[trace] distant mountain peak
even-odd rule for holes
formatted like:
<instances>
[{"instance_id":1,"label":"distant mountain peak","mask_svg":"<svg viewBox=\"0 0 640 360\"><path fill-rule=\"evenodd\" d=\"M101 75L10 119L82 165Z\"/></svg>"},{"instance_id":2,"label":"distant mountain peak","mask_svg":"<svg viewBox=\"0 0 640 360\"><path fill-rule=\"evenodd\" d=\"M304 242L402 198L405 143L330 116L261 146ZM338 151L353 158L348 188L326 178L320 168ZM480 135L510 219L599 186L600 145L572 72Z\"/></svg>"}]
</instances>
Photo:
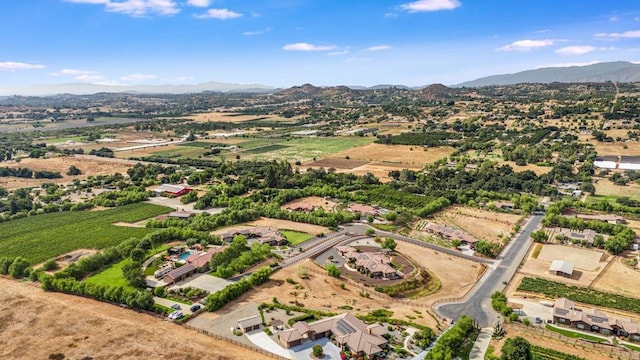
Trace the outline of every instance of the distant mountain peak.
<instances>
[{"instance_id":1,"label":"distant mountain peak","mask_svg":"<svg viewBox=\"0 0 640 360\"><path fill-rule=\"evenodd\" d=\"M456 87L477 87L499 85L510 85L524 83L550 83L554 82L569 83L594 82L636 82L640 81L640 65L625 61L616 61L614 62L604 62L581 66L577 65L573 66L556 66L546 67L523 71L512 74L495 75L481 78L456 85Z\"/></svg>"}]
</instances>

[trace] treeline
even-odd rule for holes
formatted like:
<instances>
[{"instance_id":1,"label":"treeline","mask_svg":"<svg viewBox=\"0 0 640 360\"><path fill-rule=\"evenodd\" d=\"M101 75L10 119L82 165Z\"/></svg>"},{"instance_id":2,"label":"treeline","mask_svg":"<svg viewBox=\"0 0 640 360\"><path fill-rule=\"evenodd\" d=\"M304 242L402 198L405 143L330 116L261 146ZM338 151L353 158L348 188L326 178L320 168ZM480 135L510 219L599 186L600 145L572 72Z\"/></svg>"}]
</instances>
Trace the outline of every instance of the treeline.
<instances>
[{"instance_id":1,"label":"treeline","mask_svg":"<svg viewBox=\"0 0 640 360\"><path fill-rule=\"evenodd\" d=\"M456 323L456 324L443 334L440 337L433 348L429 351L425 357L425 360L437 360L446 359L467 358L476 337L477 331L474 326L472 318L464 315Z\"/></svg>"},{"instance_id":2,"label":"treeline","mask_svg":"<svg viewBox=\"0 0 640 360\"><path fill-rule=\"evenodd\" d=\"M240 280L234 283L229 284L225 288L207 296L204 303L207 311L215 311L221 308L229 302L235 299L252 288L268 281L272 271L269 267L262 267L248 277Z\"/></svg>"},{"instance_id":3,"label":"treeline","mask_svg":"<svg viewBox=\"0 0 640 360\"><path fill-rule=\"evenodd\" d=\"M425 131L421 132L409 132L396 135L380 135L375 143L397 145L410 145L430 147L435 147L447 145L447 141L453 139L460 139L460 135L455 133L443 131Z\"/></svg>"},{"instance_id":4,"label":"treeline","mask_svg":"<svg viewBox=\"0 0 640 360\"><path fill-rule=\"evenodd\" d=\"M128 190L122 190L118 191L116 190L103 192L94 197L91 201L95 206L114 207L121 206L129 204L141 202L147 200L152 193L143 189L137 189L133 188Z\"/></svg>"},{"instance_id":5,"label":"treeline","mask_svg":"<svg viewBox=\"0 0 640 360\"><path fill-rule=\"evenodd\" d=\"M0 177L15 177L24 178L47 179L53 179L62 178L61 172L49 171L35 171L28 168L18 168L0 167Z\"/></svg>"},{"instance_id":6,"label":"treeline","mask_svg":"<svg viewBox=\"0 0 640 360\"><path fill-rule=\"evenodd\" d=\"M267 244L261 244L257 242L253 243L251 247L247 247L247 242L244 236L236 236L231 244L222 251L214 254L209 263L209 267L217 277L228 278L249 268L255 264L266 259L271 253L271 246Z\"/></svg>"}]
</instances>

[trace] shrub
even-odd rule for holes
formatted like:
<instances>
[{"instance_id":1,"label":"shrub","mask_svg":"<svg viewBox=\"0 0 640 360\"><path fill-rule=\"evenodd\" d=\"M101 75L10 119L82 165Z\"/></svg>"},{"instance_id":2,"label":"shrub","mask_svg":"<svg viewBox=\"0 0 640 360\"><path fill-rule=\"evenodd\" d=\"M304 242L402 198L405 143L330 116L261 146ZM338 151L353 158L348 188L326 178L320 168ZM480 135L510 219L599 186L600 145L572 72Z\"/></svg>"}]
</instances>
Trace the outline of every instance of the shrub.
<instances>
[{"instance_id":1,"label":"shrub","mask_svg":"<svg viewBox=\"0 0 640 360\"><path fill-rule=\"evenodd\" d=\"M43 264L43 270L48 271L52 271L57 269L58 268L58 264L57 263L54 259L50 259Z\"/></svg>"}]
</instances>

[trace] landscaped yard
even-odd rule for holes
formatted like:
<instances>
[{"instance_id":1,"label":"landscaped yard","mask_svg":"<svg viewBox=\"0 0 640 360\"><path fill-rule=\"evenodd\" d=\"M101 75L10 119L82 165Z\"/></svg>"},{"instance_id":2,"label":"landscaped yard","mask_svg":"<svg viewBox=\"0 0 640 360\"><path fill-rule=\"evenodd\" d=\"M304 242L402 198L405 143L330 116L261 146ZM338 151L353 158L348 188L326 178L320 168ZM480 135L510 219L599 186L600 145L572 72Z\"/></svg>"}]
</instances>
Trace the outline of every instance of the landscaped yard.
<instances>
[{"instance_id":1,"label":"landscaped yard","mask_svg":"<svg viewBox=\"0 0 640 360\"><path fill-rule=\"evenodd\" d=\"M287 239L291 246L292 245L296 245L309 239L313 237L313 235L301 232L289 230L281 230L280 233Z\"/></svg>"},{"instance_id":2,"label":"landscaped yard","mask_svg":"<svg viewBox=\"0 0 640 360\"><path fill-rule=\"evenodd\" d=\"M134 222L170 212L172 208L143 203L138 203L117 208L99 211L61 212L33 216L8 222L0 223L0 255L8 257L23 257L35 264L80 248L99 249L116 245L124 240L134 237L140 238L149 233L150 229L119 226L111 225L116 222Z\"/></svg>"},{"instance_id":3,"label":"landscaped yard","mask_svg":"<svg viewBox=\"0 0 640 360\"><path fill-rule=\"evenodd\" d=\"M122 267L131 261L129 258L128 258L106 268L82 281L98 285L120 286L129 289L135 289L124 279L122 271Z\"/></svg>"},{"instance_id":4,"label":"landscaped yard","mask_svg":"<svg viewBox=\"0 0 640 360\"><path fill-rule=\"evenodd\" d=\"M609 342L601 337L593 336L589 335L578 332L572 331L568 329L557 328L557 327L550 325L546 325L546 329L563 335L572 338L580 338L585 340L599 342L604 343Z\"/></svg>"}]
</instances>

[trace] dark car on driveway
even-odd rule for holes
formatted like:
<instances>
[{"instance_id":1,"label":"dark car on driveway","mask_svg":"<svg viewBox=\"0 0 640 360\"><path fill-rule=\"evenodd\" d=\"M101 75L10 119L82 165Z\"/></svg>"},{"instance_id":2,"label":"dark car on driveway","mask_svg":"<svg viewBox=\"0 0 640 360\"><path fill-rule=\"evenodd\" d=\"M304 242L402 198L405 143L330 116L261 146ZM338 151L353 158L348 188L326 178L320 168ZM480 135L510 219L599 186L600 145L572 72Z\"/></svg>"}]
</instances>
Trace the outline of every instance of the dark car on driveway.
<instances>
[{"instance_id":1,"label":"dark car on driveway","mask_svg":"<svg viewBox=\"0 0 640 360\"><path fill-rule=\"evenodd\" d=\"M190 309L191 312L195 312L199 310L200 310L201 306L199 304L195 304L191 306Z\"/></svg>"},{"instance_id":2,"label":"dark car on driveway","mask_svg":"<svg viewBox=\"0 0 640 360\"><path fill-rule=\"evenodd\" d=\"M178 304L173 304L171 307L172 309L179 310L181 309L181 306Z\"/></svg>"}]
</instances>

